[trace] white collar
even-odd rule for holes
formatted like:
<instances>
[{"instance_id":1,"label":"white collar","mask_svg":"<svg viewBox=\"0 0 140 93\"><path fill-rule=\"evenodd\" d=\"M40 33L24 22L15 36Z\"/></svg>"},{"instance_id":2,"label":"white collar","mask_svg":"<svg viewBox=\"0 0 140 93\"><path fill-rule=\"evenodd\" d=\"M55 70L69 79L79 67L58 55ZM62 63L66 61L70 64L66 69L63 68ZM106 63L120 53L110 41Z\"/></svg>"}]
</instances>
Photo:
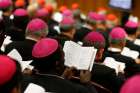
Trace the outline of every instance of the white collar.
<instances>
[{"instance_id":1,"label":"white collar","mask_svg":"<svg viewBox=\"0 0 140 93\"><path fill-rule=\"evenodd\" d=\"M38 40L30 37L26 37L26 39L32 40L37 42Z\"/></svg>"},{"instance_id":2,"label":"white collar","mask_svg":"<svg viewBox=\"0 0 140 93\"><path fill-rule=\"evenodd\" d=\"M117 48L115 48L109 47L108 50L114 52L121 52L121 49Z\"/></svg>"},{"instance_id":3,"label":"white collar","mask_svg":"<svg viewBox=\"0 0 140 93\"><path fill-rule=\"evenodd\" d=\"M90 25L86 24L84 24L83 27L85 27L91 30L92 30L92 27Z\"/></svg>"}]
</instances>

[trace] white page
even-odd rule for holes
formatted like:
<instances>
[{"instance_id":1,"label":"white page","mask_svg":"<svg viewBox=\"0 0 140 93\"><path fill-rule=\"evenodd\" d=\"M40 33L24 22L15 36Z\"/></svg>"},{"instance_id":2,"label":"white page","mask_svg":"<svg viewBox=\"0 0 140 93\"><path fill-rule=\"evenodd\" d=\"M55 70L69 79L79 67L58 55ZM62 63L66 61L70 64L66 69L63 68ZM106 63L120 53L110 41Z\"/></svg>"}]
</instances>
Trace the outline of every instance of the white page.
<instances>
[{"instance_id":1,"label":"white page","mask_svg":"<svg viewBox=\"0 0 140 93\"><path fill-rule=\"evenodd\" d=\"M6 44L7 45L13 41L9 39L11 39L11 37L10 36L6 36L6 38L5 38L1 48L2 51L5 51Z\"/></svg>"},{"instance_id":2,"label":"white page","mask_svg":"<svg viewBox=\"0 0 140 93\"><path fill-rule=\"evenodd\" d=\"M125 65L125 63L117 61L116 62L119 66L119 72L120 72L124 73Z\"/></svg>"},{"instance_id":3,"label":"white page","mask_svg":"<svg viewBox=\"0 0 140 93\"><path fill-rule=\"evenodd\" d=\"M116 63L115 59L110 57L106 57L103 63L105 65L111 68L115 69L116 73L117 75L119 71L119 64Z\"/></svg>"},{"instance_id":4,"label":"white page","mask_svg":"<svg viewBox=\"0 0 140 93\"><path fill-rule=\"evenodd\" d=\"M61 33L60 28L60 27L56 25L55 27L54 25L54 29L60 34Z\"/></svg>"},{"instance_id":5,"label":"white page","mask_svg":"<svg viewBox=\"0 0 140 93\"><path fill-rule=\"evenodd\" d=\"M25 93L45 93L45 89L42 87L33 83L30 83L24 92Z\"/></svg>"},{"instance_id":6,"label":"white page","mask_svg":"<svg viewBox=\"0 0 140 93\"><path fill-rule=\"evenodd\" d=\"M134 44L139 45L140 47L140 39L136 39L134 42Z\"/></svg>"},{"instance_id":7,"label":"white page","mask_svg":"<svg viewBox=\"0 0 140 93\"><path fill-rule=\"evenodd\" d=\"M12 58L18 61L22 61L22 58L19 52L15 49L14 49L7 54L7 55Z\"/></svg>"},{"instance_id":8,"label":"white page","mask_svg":"<svg viewBox=\"0 0 140 93\"><path fill-rule=\"evenodd\" d=\"M91 61L89 69L89 71L92 71L93 66L95 59L97 51L97 49L94 49L94 50Z\"/></svg>"},{"instance_id":9,"label":"white page","mask_svg":"<svg viewBox=\"0 0 140 93\"><path fill-rule=\"evenodd\" d=\"M31 60L27 61L19 61L21 65L22 71L26 70L24 69L27 68L31 70L35 67L30 65L29 64L33 61Z\"/></svg>"},{"instance_id":10,"label":"white page","mask_svg":"<svg viewBox=\"0 0 140 93\"><path fill-rule=\"evenodd\" d=\"M78 51L81 47L81 46L71 41L66 41L64 45L63 51L64 50L65 55L64 59L65 57L65 63L64 64L69 67L73 67L71 66L77 67L78 66L79 58L79 52Z\"/></svg>"},{"instance_id":11,"label":"white page","mask_svg":"<svg viewBox=\"0 0 140 93\"><path fill-rule=\"evenodd\" d=\"M130 57L134 59L137 59L139 55L139 52L132 50L130 50Z\"/></svg>"},{"instance_id":12,"label":"white page","mask_svg":"<svg viewBox=\"0 0 140 93\"><path fill-rule=\"evenodd\" d=\"M92 59L94 52L94 47L82 47L82 49L80 55L81 53L80 58L78 69L81 70L89 70L90 66L91 65L93 65L91 63L93 62L90 62L94 60L92 60L93 58ZM96 55L96 54L95 53L95 55Z\"/></svg>"},{"instance_id":13,"label":"white page","mask_svg":"<svg viewBox=\"0 0 140 93\"><path fill-rule=\"evenodd\" d=\"M22 70L22 71L26 68L28 68L32 70L34 67L29 65L32 61L33 60L23 61L22 62L22 58L19 52L15 49L14 49L8 53L7 56L8 56L16 60L20 63Z\"/></svg>"},{"instance_id":14,"label":"white page","mask_svg":"<svg viewBox=\"0 0 140 93\"><path fill-rule=\"evenodd\" d=\"M139 54L139 52L132 50L128 49L130 48L125 47L121 53L122 55L130 57L134 59L138 58Z\"/></svg>"},{"instance_id":15,"label":"white page","mask_svg":"<svg viewBox=\"0 0 140 93\"><path fill-rule=\"evenodd\" d=\"M74 67L78 69L79 70L89 70L89 69L91 70L92 68L96 53L97 50L93 48L95 47L83 47L76 43L71 41L66 41L63 49L65 53L65 62L64 64L69 67Z\"/></svg>"}]
</instances>

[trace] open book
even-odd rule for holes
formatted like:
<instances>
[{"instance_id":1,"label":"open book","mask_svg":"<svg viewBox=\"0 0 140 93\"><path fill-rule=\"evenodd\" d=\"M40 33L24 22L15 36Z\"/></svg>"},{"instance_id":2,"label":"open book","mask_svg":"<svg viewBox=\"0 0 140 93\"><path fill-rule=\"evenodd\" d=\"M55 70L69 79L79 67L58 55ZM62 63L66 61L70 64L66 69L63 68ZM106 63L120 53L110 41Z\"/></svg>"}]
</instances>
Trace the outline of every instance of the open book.
<instances>
[{"instance_id":1,"label":"open book","mask_svg":"<svg viewBox=\"0 0 140 93\"><path fill-rule=\"evenodd\" d=\"M97 49L96 49L93 47L83 47L80 45L72 41L66 41L64 45L64 48L63 48L65 55L65 64L64 62L65 66L72 67L74 67L79 70L89 70L91 71L93 66L94 60L96 55Z\"/></svg>"},{"instance_id":2,"label":"open book","mask_svg":"<svg viewBox=\"0 0 140 93\"><path fill-rule=\"evenodd\" d=\"M113 69L115 69L117 75L119 73L117 72L121 72L124 73L125 65L125 63L119 62L115 60L115 59L110 57L106 57L103 63L105 65Z\"/></svg>"},{"instance_id":3,"label":"open book","mask_svg":"<svg viewBox=\"0 0 140 93\"><path fill-rule=\"evenodd\" d=\"M130 57L134 59L137 59L139 55L139 52L132 50L128 49L130 48L124 47L122 52L121 53L122 55Z\"/></svg>"},{"instance_id":4,"label":"open book","mask_svg":"<svg viewBox=\"0 0 140 93\"><path fill-rule=\"evenodd\" d=\"M26 61L22 61L22 58L19 52L15 49L14 49L8 53L7 56L8 56L16 60L20 63L22 70L23 72L25 68L28 68L32 70L33 68L33 66L29 65L32 61L33 60Z\"/></svg>"}]
</instances>

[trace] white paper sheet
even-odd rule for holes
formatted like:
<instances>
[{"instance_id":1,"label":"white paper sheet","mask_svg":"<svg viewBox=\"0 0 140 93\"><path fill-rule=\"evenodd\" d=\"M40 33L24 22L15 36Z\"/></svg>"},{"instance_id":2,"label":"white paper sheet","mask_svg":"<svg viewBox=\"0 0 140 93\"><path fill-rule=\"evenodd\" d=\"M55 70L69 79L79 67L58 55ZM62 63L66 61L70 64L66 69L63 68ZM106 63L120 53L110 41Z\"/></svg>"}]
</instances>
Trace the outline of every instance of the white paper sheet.
<instances>
[{"instance_id":1,"label":"white paper sheet","mask_svg":"<svg viewBox=\"0 0 140 93\"><path fill-rule=\"evenodd\" d=\"M36 84L32 83L30 83L24 92L25 93L46 93L44 88Z\"/></svg>"},{"instance_id":2,"label":"white paper sheet","mask_svg":"<svg viewBox=\"0 0 140 93\"><path fill-rule=\"evenodd\" d=\"M22 58L19 52L15 49L14 49L7 54L7 55L12 58L18 61L22 61Z\"/></svg>"},{"instance_id":3,"label":"white paper sheet","mask_svg":"<svg viewBox=\"0 0 140 93\"><path fill-rule=\"evenodd\" d=\"M14 49L7 54L7 55L12 58L16 60L20 63L22 70L22 72L25 68L29 68L31 71L34 67L29 65L32 61L33 60L23 61L22 62L22 58L19 52L15 49Z\"/></svg>"},{"instance_id":4,"label":"white paper sheet","mask_svg":"<svg viewBox=\"0 0 140 93\"><path fill-rule=\"evenodd\" d=\"M120 72L119 71L118 67L119 69L119 65L115 63L115 59L110 57L109 57L105 58L105 59L103 64L111 68L115 69L116 73Z\"/></svg>"},{"instance_id":5,"label":"white paper sheet","mask_svg":"<svg viewBox=\"0 0 140 93\"><path fill-rule=\"evenodd\" d=\"M13 41L9 39L11 39L11 37L10 36L6 36L6 38L5 38L1 48L1 49L4 53L5 49L6 45L7 45Z\"/></svg>"},{"instance_id":6,"label":"white paper sheet","mask_svg":"<svg viewBox=\"0 0 140 93\"><path fill-rule=\"evenodd\" d=\"M134 42L134 44L139 45L140 47L140 39L136 39Z\"/></svg>"},{"instance_id":7,"label":"white paper sheet","mask_svg":"<svg viewBox=\"0 0 140 93\"><path fill-rule=\"evenodd\" d=\"M117 75L119 73L117 72L121 72L124 73L125 65L125 63L116 61L114 58L110 57L106 57L103 64L111 68L115 69Z\"/></svg>"},{"instance_id":8,"label":"white paper sheet","mask_svg":"<svg viewBox=\"0 0 140 93\"><path fill-rule=\"evenodd\" d=\"M130 48L124 47L123 51L121 53L122 55L130 57L134 59L137 59L139 55L139 52L132 50L128 49Z\"/></svg>"},{"instance_id":9,"label":"white paper sheet","mask_svg":"<svg viewBox=\"0 0 140 93\"><path fill-rule=\"evenodd\" d=\"M71 66L76 67L78 66L79 57L79 55L78 51L80 50L81 46L71 41L66 41L63 49L65 54L65 63L64 63L66 66L73 67Z\"/></svg>"}]
</instances>

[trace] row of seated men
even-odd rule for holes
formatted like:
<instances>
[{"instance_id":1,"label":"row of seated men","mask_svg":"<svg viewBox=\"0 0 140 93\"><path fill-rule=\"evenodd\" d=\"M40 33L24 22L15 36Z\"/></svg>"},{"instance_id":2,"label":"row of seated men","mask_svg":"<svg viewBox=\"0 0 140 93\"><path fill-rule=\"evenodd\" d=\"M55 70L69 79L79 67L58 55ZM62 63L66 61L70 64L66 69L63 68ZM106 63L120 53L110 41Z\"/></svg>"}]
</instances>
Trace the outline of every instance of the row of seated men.
<instances>
[{"instance_id":1,"label":"row of seated men","mask_svg":"<svg viewBox=\"0 0 140 93\"><path fill-rule=\"evenodd\" d=\"M32 6L32 8L28 14L27 10L24 8L17 8L12 12L8 11L12 4L9 0L7 0L2 4L9 3L4 5L6 6L0 4L0 8L2 11L2 15L0 21L1 40L5 39L2 45L0 60L0 71L2 72L0 75L0 89L1 93L23 93L21 92L30 93L38 93L36 89L32 87L29 92L26 90L30 87L29 85L33 86L34 84L43 87L45 90L42 92L67 93L101 93L91 83L91 81L95 82L101 85L105 88L109 90L108 92L117 93L139 93L139 83L134 82L139 82L139 78L140 67L139 62L140 64L139 56L135 57L126 56L121 54L125 46L129 48L129 49L134 50L140 53L139 46L136 42L139 36L138 29L138 23L130 18L123 27L119 26L118 18L113 14L102 14L95 12L89 12L85 20L81 19L80 14L80 10L77 4L73 11L69 9L64 9L59 13L63 16L61 20L56 22L52 18L53 10L50 6L46 9L42 8L35 10L35 6ZM95 62L93 66L92 71L86 70L78 70L74 67L68 67L64 65L65 59L65 55L63 51L63 47L65 42L70 40L77 43L82 41L83 45L82 46L90 47L92 46L97 49L97 53L95 58ZM33 66L33 69L29 68L22 70L18 62L16 62L20 60L6 56L6 55L14 49L16 49L21 56L23 61L27 61L32 60L31 66ZM104 60L108 57L114 58L117 61L125 64L125 68L123 70L119 68L115 69L110 67L103 64ZM72 80L73 76L80 77L78 82ZM8 36L11 39L10 43L5 43ZM127 79L132 77L132 79L128 80ZM138 75L136 76L133 78L134 75ZM28 15L31 12L30 16Z\"/></svg>"}]
</instances>

